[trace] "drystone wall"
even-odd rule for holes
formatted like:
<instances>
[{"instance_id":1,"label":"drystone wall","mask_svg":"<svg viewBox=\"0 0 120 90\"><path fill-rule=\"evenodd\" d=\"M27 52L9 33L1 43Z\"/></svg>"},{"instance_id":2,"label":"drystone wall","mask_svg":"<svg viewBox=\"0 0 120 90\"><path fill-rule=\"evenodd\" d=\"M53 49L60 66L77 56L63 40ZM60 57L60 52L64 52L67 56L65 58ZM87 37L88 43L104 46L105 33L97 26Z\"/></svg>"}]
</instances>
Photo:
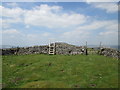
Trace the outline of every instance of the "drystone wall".
<instances>
[{"instance_id":1,"label":"drystone wall","mask_svg":"<svg viewBox=\"0 0 120 90\"><path fill-rule=\"evenodd\" d=\"M49 46L47 45L43 45L45 46L40 46L26 47L8 48L10 49L0 49L0 55L19 55L34 54L49 54ZM55 54L65 55L69 55L82 54L86 55L86 51L85 47L83 47L72 45L65 43L55 43ZM120 51L116 50L117 49L105 48L101 48L101 49L95 51L95 52L99 52L97 53L104 56L112 57L120 59ZM89 50L88 53L89 55Z\"/></svg>"},{"instance_id":2,"label":"drystone wall","mask_svg":"<svg viewBox=\"0 0 120 90\"><path fill-rule=\"evenodd\" d=\"M56 43L55 46L55 54L62 54L66 55L71 54L71 55L80 54L85 54L85 47L79 47L74 45L70 45L65 43Z\"/></svg>"},{"instance_id":3,"label":"drystone wall","mask_svg":"<svg viewBox=\"0 0 120 90\"><path fill-rule=\"evenodd\" d=\"M49 52L49 46L47 45L43 46L41 46L27 47L15 48L5 49L1 49L2 51L2 53L0 54L5 55L19 55L34 54L48 54ZM71 45L64 43L56 43L55 46L55 54L64 54L65 55L70 54L74 55L72 54L85 54L85 48L84 51L82 47L78 47L73 45Z\"/></svg>"},{"instance_id":4,"label":"drystone wall","mask_svg":"<svg viewBox=\"0 0 120 90\"><path fill-rule=\"evenodd\" d=\"M112 57L120 59L120 51L115 49L109 48L100 48L102 49L98 52L100 55L109 56L107 57Z\"/></svg>"},{"instance_id":5,"label":"drystone wall","mask_svg":"<svg viewBox=\"0 0 120 90\"><path fill-rule=\"evenodd\" d=\"M48 54L48 48L50 48L46 45L47 46L39 46L29 47L23 48L19 48L18 52L16 52L17 55L24 54Z\"/></svg>"},{"instance_id":6,"label":"drystone wall","mask_svg":"<svg viewBox=\"0 0 120 90\"><path fill-rule=\"evenodd\" d=\"M47 54L48 52L48 46L35 46L33 47L26 47L16 48L2 49L2 55L20 55L33 54L38 54L36 53L41 54Z\"/></svg>"}]
</instances>

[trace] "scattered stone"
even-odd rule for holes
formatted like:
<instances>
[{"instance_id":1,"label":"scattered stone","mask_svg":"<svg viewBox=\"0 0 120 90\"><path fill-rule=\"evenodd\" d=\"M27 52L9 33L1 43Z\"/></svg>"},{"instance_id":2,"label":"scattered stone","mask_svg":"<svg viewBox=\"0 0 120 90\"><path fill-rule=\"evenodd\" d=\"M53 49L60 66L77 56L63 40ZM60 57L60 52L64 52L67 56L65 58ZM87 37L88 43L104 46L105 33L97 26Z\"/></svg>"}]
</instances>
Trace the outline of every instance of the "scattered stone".
<instances>
[{"instance_id":1,"label":"scattered stone","mask_svg":"<svg viewBox=\"0 0 120 90\"><path fill-rule=\"evenodd\" d=\"M11 78L11 82L15 84L16 86L21 79L22 81L22 78L20 77L16 77L12 79Z\"/></svg>"},{"instance_id":2,"label":"scattered stone","mask_svg":"<svg viewBox=\"0 0 120 90\"><path fill-rule=\"evenodd\" d=\"M33 80L36 81L40 81L38 80Z\"/></svg>"},{"instance_id":3,"label":"scattered stone","mask_svg":"<svg viewBox=\"0 0 120 90\"><path fill-rule=\"evenodd\" d=\"M101 78L103 77L98 77Z\"/></svg>"},{"instance_id":4,"label":"scattered stone","mask_svg":"<svg viewBox=\"0 0 120 90\"><path fill-rule=\"evenodd\" d=\"M80 86L78 85L74 85L75 88L80 88Z\"/></svg>"},{"instance_id":5,"label":"scattered stone","mask_svg":"<svg viewBox=\"0 0 120 90\"><path fill-rule=\"evenodd\" d=\"M63 69L59 71L64 72L65 72Z\"/></svg>"},{"instance_id":6,"label":"scattered stone","mask_svg":"<svg viewBox=\"0 0 120 90\"><path fill-rule=\"evenodd\" d=\"M48 66L51 66L52 64L53 63L49 63Z\"/></svg>"},{"instance_id":7,"label":"scattered stone","mask_svg":"<svg viewBox=\"0 0 120 90\"><path fill-rule=\"evenodd\" d=\"M96 84L90 84L90 87L96 87Z\"/></svg>"}]
</instances>

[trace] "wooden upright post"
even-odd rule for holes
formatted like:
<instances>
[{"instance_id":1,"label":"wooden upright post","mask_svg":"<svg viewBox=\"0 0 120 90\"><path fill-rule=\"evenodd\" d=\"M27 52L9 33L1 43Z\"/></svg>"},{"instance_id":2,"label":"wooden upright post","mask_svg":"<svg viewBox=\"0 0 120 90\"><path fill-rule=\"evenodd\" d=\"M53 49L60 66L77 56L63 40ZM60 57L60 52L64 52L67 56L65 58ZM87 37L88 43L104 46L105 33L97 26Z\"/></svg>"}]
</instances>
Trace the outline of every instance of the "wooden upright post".
<instances>
[{"instance_id":1,"label":"wooden upright post","mask_svg":"<svg viewBox=\"0 0 120 90\"><path fill-rule=\"evenodd\" d=\"M102 42L100 42L100 48L101 50L101 46Z\"/></svg>"},{"instance_id":2,"label":"wooden upright post","mask_svg":"<svg viewBox=\"0 0 120 90\"><path fill-rule=\"evenodd\" d=\"M99 54L103 53L101 51L101 46L102 42L100 42L100 48L99 46L100 49Z\"/></svg>"},{"instance_id":3,"label":"wooden upright post","mask_svg":"<svg viewBox=\"0 0 120 90\"><path fill-rule=\"evenodd\" d=\"M88 55L87 48L87 40L86 43L85 55Z\"/></svg>"}]
</instances>

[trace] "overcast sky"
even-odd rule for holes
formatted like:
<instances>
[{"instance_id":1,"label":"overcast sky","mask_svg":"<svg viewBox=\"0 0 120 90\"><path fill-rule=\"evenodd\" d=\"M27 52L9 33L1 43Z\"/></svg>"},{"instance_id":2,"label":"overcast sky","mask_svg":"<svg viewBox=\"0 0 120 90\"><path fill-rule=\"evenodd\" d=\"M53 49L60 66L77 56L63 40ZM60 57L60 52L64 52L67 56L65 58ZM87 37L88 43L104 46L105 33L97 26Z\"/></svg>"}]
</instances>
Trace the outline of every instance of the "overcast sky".
<instances>
[{"instance_id":1,"label":"overcast sky","mask_svg":"<svg viewBox=\"0 0 120 90\"><path fill-rule=\"evenodd\" d=\"M64 42L76 45L84 45L86 41L87 41L89 45L99 45L100 41L105 45L117 45L118 43L118 8L117 3L99 2L94 3L84 2L74 2L76 3L70 2L54 2L56 3L50 2L25 2L9 3L5 2L0 5L0 10L2 10L2 15L0 19L0 22L2 22L2 32L0 32L2 36L2 45L24 46L28 46L39 45L48 44L49 40L59 42Z\"/></svg>"}]
</instances>

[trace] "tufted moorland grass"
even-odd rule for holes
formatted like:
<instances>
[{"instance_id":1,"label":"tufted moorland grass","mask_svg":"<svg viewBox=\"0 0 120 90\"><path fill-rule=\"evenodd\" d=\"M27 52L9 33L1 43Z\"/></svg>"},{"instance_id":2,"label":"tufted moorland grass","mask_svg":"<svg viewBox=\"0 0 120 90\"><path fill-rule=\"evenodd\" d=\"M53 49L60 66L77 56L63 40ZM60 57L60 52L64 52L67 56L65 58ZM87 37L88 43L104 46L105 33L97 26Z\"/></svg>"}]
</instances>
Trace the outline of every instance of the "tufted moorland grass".
<instances>
[{"instance_id":1,"label":"tufted moorland grass","mask_svg":"<svg viewBox=\"0 0 120 90\"><path fill-rule=\"evenodd\" d=\"M3 87L6 88L117 88L118 86L118 60L113 58L106 57L97 55L87 55L89 56L81 55L42 55L36 54L34 55L24 55L14 56L16 55L4 56L2 57L3 73L2 72L3 78L2 76L3 83Z\"/></svg>"}]
</instances>

